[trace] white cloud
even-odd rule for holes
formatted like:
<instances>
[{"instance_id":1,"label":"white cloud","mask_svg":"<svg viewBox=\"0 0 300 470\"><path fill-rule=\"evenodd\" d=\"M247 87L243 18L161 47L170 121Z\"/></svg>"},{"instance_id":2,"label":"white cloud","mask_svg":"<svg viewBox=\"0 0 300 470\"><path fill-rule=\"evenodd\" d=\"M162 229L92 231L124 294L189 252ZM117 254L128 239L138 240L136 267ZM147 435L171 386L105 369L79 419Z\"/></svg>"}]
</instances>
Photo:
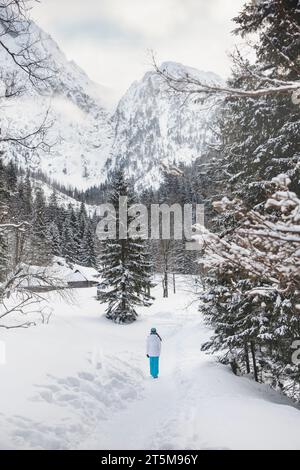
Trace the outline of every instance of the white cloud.
<instances>
[{"instance_id":1,"label":"white cloud","mask_svg":"<svg viewBox=\"0 0 300 470\"><path fill-rule=\"evenodd\" d=\"M37 23L53 36L70 59L74 60L95 80L106 85L114 86L121 94L134 80L139 78L150 67L147 50L152 49L156 52L158 61L173 60L204 70L211 70L223 76L229 75L230 63L227 54L236 40L231 34L234 24L230 21L240 10L245 0L101 0L43 0L41 4L35 7L32 14Z\"/></svg>"},{"instance_id":2,"label":"white cloud","mask_svg":"<svg viewBox=\"0 0 300 470\"><path fill-rule=\"evenodd\" d=\"M105 5L104 11L108 18L112 18L120 24L132 31L139 33L143 36L153 39L163 37L167 34L171 33L186 21L188 20L188 11L183 1L177 0L153 0L149 1L139 0L107 0L101 4Z\"/></svg>"}]
</instances>

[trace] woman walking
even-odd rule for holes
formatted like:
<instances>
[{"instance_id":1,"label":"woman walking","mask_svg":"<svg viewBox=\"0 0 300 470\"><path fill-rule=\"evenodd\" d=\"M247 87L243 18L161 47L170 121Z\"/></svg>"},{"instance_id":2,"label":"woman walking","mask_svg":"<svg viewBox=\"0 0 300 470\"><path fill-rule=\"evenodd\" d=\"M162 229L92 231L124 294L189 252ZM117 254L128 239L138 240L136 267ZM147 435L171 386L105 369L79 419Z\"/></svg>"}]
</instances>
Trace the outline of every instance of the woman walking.
<instances>
[{"instance_id":1,"label":"woman walking","mask_svg":"<svg viewBox=\"0 0 300 470\"><path fill-rule=\"evenodd\" d=\"M159 358L161 350L161 342L162 340L160 336L157 332L156 328L151 328L150 334L147 338L147 352L146 354L150 361L150 373L153 378L158 378L159 372Z\"/></svg>"}]
</instances>

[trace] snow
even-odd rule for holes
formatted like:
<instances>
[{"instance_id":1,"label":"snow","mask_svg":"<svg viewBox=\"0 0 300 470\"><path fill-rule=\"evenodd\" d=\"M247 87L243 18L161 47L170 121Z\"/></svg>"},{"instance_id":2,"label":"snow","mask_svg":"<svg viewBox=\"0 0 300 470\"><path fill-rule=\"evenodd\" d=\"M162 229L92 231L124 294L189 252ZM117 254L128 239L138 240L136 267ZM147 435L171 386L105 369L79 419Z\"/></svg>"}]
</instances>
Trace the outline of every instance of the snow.
<instances>
[{"instance_id":1,"label":"snow","mask_svg":"<svg viewBox=\"0 0 300 470\"><path fill-rule=\"evenodd\" d=\"M83 276L83 274L78 271L75 272L73 272L66 276L66 281L69 282L80 282L88 280Z\"/></svg>"},{"instance_id":2,"label":"snow","mask_svg":"<svg viewBox=\"0 0 300 470\"><path fill-rule=\"evenodd\" d=\"M84 281L95 282L99 279L100 275L98 271L96 269L89 267L85 267L78 265L75 264L72 271L64 279L68 282L80 282Z\"/></svg>"},{"instance_id":3,"label":"snow","mask_svg":"<svg viewBox=\"0 0 300 470\"><path fill-rule=\"evenodd\" d=\"M75 272L79 272L84 276L85 280L90 281L95 281L100 275L98 271L95 268L91 267L87 267L76 264L73 267L73 271Z\"/></svg>"},{"instance_id":4,"label":"snow","mask_svg":"<svg viewBox=\"0 0 300 470\"><path fill-rule=\"evenodd\" d=\"M162 298L162 289L159 281L153 292L157 299L150 308L139 308L139 320L131 325L117 325L104 318L105 306L96 301L96 288L74 289L73 301L67 301L53 292L46 294L53 311L50 323L24 330L1 331L1 340L5 343L6 363L0 365L0 448L7 449L233 449L300 449L300 413L288 400L264 385L256 384L251 378L234 376L230 369L217 362L215 358L200 351L201 344L209 338L210 331L204 324L194 299L192 283L188 275L178 279L177 293L166 299ZM145 354L146 336L154 325L163 338L159 380L149 378L148 364Z\"/></svg>"},{"instance_id":5,"label":"snow","mask_svg":"<svg viewBox=\"0 0 300 470\"><path fill-rule=\"evenodd\" d=\"M95 268L82 266L78 264L73 264L71 268L64 259L60 257L53 257L53 264L49 266L36 266L23 264L22 266L25 273L31 276L30 279L26 277L20 284L22 286L49 286L47 280L51 279L54 284L60 287L67 286L67 282L84 282L82 281L97 282L100 278L100 274ZM39 276L43 279L38 279L37 276Z\"/></svg>"}]
</instances>

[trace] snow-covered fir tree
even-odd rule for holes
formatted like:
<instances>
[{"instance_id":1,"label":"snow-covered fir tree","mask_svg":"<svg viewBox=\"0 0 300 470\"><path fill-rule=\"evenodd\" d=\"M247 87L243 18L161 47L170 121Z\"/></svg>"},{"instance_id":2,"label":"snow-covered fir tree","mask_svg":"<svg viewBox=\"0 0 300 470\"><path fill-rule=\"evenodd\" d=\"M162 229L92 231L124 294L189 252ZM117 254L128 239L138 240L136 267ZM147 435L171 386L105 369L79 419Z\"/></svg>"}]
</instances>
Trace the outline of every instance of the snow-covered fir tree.
<instances>
[{"instance_id":1,"label":"snow-covered fir tree","mask_svg":"<svg viewBox=\"0 0 300 470\"><path fill-rule=\"evenodd\" d=\"M103 240L101 244L100 269L103 279L101 286L102 292L100 302L107 303L106 314L107 318L119 323L132 323L137 317L136 306L142 305L148 306L152 303L152 298L150 294L151 282L151 263L145 240L139 237L131 239L128 235L128 227L126 233L128 238L119 239L120 228L119 205L119 196L126 196L128 199L128 207L135 203L135 199L131 188L125 179L122 171L117 171L114 175L110 199L110 203L115 207L116 215L116 238ZM127 218L128 226L132 220L127 211Z\"/></svg>"},{"instance_id":2,"label":"snow-covered fir tree","mask_svg":"<svg viewBox=\"0 0 300 470\"><path fill-rule=\"evenodd\" d=\"M205 253L201 260L206 276L204 293L201 297L202 303L201 308L209 322L214 326L215 334L202 348L214 351L223 350L223 360L239 367L241 371L252 372L257 381L267 381L289 393L292 382L294 397L300 397L300 378L298 366L292 363L292 343L300 334L299 324L300 246L300 236L299 217L300 201L296 194L287 189L291 182L287 176L281 175L272 181L275 191L260 210L248 210L238 201L224 199L215 205L218 211L234 211L240 222L238 227L223 236L204 230L199 241L203 246Z\"/></svg>"},{"instance_id":3,"label":"snow-covered fir tree","mask_svg":"<svg viewBox=\"0 0 300 470\"><path fill-rule=\"evenodd\" d=\"M51 256L51 252L47 235L46 207L45 195L41 188L37 188L35 192L35 196L33 208L33 217L31 233L31 256L32 262L38 265L46 265L50 262Z\"/></svg>"},{"instance_id":4,"label":"snow-covered fir tree","mask_svg":"<svg viewBox=\"0 0 300 470\"><path fill-rule=\"evenodd\" d=\"M27 210L26 214L31 214L32 212L32 188L31 181L29 175L29 173L27 172L24 184L25 199L26 207L27 205Z\"/></svg>"},{"instance_id":5,"label":"snow-covered fir tree","mask_svg":"<svg viewBox=\"0 0 300 470\"><path fill-rule=\"evenodd\" d=\"M78 214L78 235L80 242L83 239L86 228L86 226L88 222L88 218L86 208L84 203L82 201Z\"/></svg>"},{"instance_id":6,"label":"snow-covered fir tree","mask_svg":"<svg viewBox=\"0 0 300 470\"><path fill-rule=\"evenodd\" d=\"M0 232L0 283L4 279L7 272L8 258L8 248L7 243L5 239L5 235ZM1 298L1 293L0 296Z\"/></svg>"},{"instance_id":7,"label":"snow-covered fir tree","mask_svg":"<svg viewBox=\"0 0 300 470\"><path fill-rule=\"evenodd\" d=\"M85 227L80 246L79 255L79 260L82 265L97 268L97 258L95 250L95 233L91 222L85 221Z\"/></svg>"},{"instance_id":8,"label":"snow-covered fir tree","mask_svg":"<svg viewBox=\"0 0 300 470\"><path fill-rule=\"evenodd\" d=\"M281 173L288 174L291 181L290 189L300 194L299 186L300 106L293 101L291 94L278 94L255 97L229 97L223 109L222 136L224 144L222 150L224 173L228 193L242 198L251 205L262 202L269 193L269 180ZM239 16L235 20L237 25L236 34L243 36L254 34L258 37L253 46L256 57L255 63L250 63L238 53L234 56L234 73L229 83L230 87L254 90L261 87L269 88L290 83L299 79L300 72L299 45L299 32L300 20L298 0L271 0L262 2L247 2Z\"/></svg>"},{"instance_id":9,"label":"snow-covered fir tree","mask_svg":"<svg viewBox=\"0 0 300 470\"><path fill-rule=\"evenodd\" d=\"M49 225L48 224L46 237L48 241L52 255L57 256L62 256L62 242L60 234L57 226L55 222L53 221Z\"/></svg>"},{"instance_id":10,"label":"snow-covered fir tree","mask_svg":"<svg viewBox=\"0 0 300 470\"><path fill-rule=\"evenodd\" d=\"M73 263L77 260L78 250L78 245L75 240L73 231L72 226L70 222L70 218L68 216L65 220L65 221L62 233L62 251L63 255L68 262Z\"/></svg>"},{"instance_id":11,"label":"snow-covered fir tree","mask_svg":"<svg viewBox=\"0 0 300 470\"><path fill-rule=\"evenodd\" d=\"M49 199L47 210L47 221L50 225L53 222L57 223L58 215L58 210L57 193L54 189Z\"/></svg>"},{"instance_id":12,"label":"snow-covered fir tree","mask_svg":"<svg viewBox=\"0 0 300 470\"><path fill-rule=\"evenodd\" d=\"M19 188L19 200L21 205L21 209L22 209L21 213L24 219L25 220L30 221L33 215L33 201L32 186L30 178L28 173L28 171L24 180L21 178L18 188Z\"/></svg>"},{"instance_id":13,"label":"snow-covered fir tree","mask_svg":"<svg viewBox=\"0 0 300 470\"><path fill-rule=\"evenodd\" d=\"M206 225L211 231L203 234L205 255L200 260L204 293L201 297L201 308L208 322L213 325L215 333L210 341L202 347L207 350L218 351L224 361L230 363L236 373L251 372L257 381L266 381L298 399L300 379L298 366L292 364L292 343L299 335L298 309L299 303L299 222L298 213L300 188L299 184L300 110L299 103L292 99L292 94L275 90L299 82L299 30L300 26L299 1L269 0L264 2L247 2L241 13L235 20L238 26L236 33L244 36L255 33L255 61L251 64L237 52L234 56L233 74L228 84L231 90L249 91L249 95L240 95L234 92L228 94L218 119L219 144L205 158L195 162L192 182L197 194L208 206ZM266 91L255 95L258 89Z\"/></svg>"},{"instance_id":14,"label":"snow-covered fir tree","mask_svg":"<svg viewBox=\"0 0 300 470\"><path fill-rule=\"evenodd\" d=\"M6 273L8 260L8 248L6 238L6 233L4 229L1 230L1 223L3 223L7 220L8 210L8 204L7 206L8 198L8 194L4 166L0 157L0 283L4 278ZM1 292L0 295L1 298Z\"/></svg>"}]
</instances>

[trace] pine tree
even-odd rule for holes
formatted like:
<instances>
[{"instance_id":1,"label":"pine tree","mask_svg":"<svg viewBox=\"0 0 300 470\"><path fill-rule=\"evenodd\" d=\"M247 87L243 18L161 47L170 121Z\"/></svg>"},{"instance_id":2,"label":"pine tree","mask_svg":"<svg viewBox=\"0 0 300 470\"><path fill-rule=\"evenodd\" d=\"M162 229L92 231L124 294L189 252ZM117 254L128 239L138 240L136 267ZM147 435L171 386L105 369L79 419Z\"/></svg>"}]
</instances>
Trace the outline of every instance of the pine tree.
<instances>
[{"instance_id":1,"label":"pine tree","mask_svg":"<svg viewBox=\"0 0 300 470\"><path fill-rule=\"evenodd\" d=\"M86 222L85 230L82 239L80 247L80 264L85 266L97 268L97 259L95 251L95 237L92 225L89 221L89 223Z\"/></svg>"},{"instance_id":2,"label":"pine tree","mask_svg":"<svg viewBox=\"0 0 300 470\"><path fill-rule=\"evenodd\" d=\"M70 264L74 263L77 261L78 253L78 246L75 240L75 239L72 227L70 222L70 218L68 216L65 220L62 235L62 251L63 255Z\"/></svg>"},{"instance_id":3,"label":"pine tree","mask_svg":"<svg viewBox=\"0 0 300 470\"><path fill-rule=\"evenodd\" d=\"M6 237L5 230L1 230L1 223L4 223L8 221L9 207L9 192L7 187L7 183L5 169L1 157L0 158L0 282L4 279L6 272L9 258L8 251L8 247ZM1 297L1 290L0 292L0 299Z\"/></svg>"},{"instance_id":4,"label":"pine tree","mask_svg":"<svg viewBox=\"0 0 300 470\"><path fill-rule=\"evenodd\" d=\"M3 281L7 273L8 262L9 260L8 251L8 247L4 234L1 233L1 230L0 232L0 284L2 280ZM1 298L1 288L0 290L0 300Z\"/></svg>"},{"instance_id":5,"label":"pine tree","mask_svg":"<svg viewBox=\"0 0 300 470\"><path fill-rule=\"evenodd\" d=\"M92 260L94 254L88 250L94 251L94 245L92 239L92 234L88 232L92 229L90 228L87 214L85 205L82 201L79 211L77 215L78 237L79 248L77 257L79 264L90 266L92 261L94 267L96 261L96 256L93 262ZM89 247L93 246L92 248Z\"/></svg>"},{"instance_id":6,"label":"pine tree","mask_svg":"<svg viewBox=\"0 0 300 470\"><path fill-rule=\"evenodd\" d=\"M78 214L78 232L79 240L82 241L86 228L88 216L87 215L85 204L82 201Z\"/></svg>"},{"instance_id":7,"label":"pine tree","mask_svg":"<svg viewBox=\"0 0 300 470\"><path fill-rule=\"evenodd\" d=\"M97 215L96 211L94 211L91 222L92 224L93 230L96 231L97 225L99 220Z\"/></svg>"},{"instance_id":8,"label":"pine tree","mask_svg":"<svg viewBox=\"0 0 300 470\"><path fill-rule=\"evenodd\" d=\"M299 194L299 184L300 108L298 104L293 102L290 95L267 95L257 98L229 98L224 109L222 131L224 146L222 152L224 156L223 165L227 175L224 179L228 193L241 198L251 206L262 202L270 191L269 180L281 173L288 174L291 181L290 189ZM254 46L257 61L251 65L237 54L234 72L229 84L235 88L254 89L263 86L267 88L272 86L271 80L284 83L299 79L300 62L299 55L299 39L300 15L297 0L271 0L263 2L247 2L238 17L234 19L237 25L235 33L244 36L255 33L257 39Z\"/></svg>"},{"instance_id":9,"label":"pine tree","mask_svg":"<svg viewBox=\"0 0 300 470\"><path fill-rule=\"evenodd\" d=\"M263 201L270 191L269 180L281 173L285 173L289 175L292 181L291 189L299 193L299 187L298 182L299 178L298 151L300 144L300 107L295 105L289 97L268 97L257 99L233 99L228 101L223 111L223 123L222 132L224 140L223 153L223 169L227 171L224 180L228 194L241 198L251 207ZM243 83L253 87L253 79L243 78ZM242 81L239 77L232 81L232 85L236 86L236 81Z\"/></svg>"},{"instance_id":10,"label":"pine tree","mask_svg":"<svg viewBox=\"0 0 300 470\"><path fill-rule=\"evenodd\" d=\"M68 217L68 215L67 210L63 207L57 207L56 216L55 222L58 228L61 238L63 238L63 233L65 225L65 222Z\"/></svg>"},{"instance_id":11,"label":"pine tree","mask_svg":"<svg viewBox=\"0 0 300 470\"><path fill-rule=\"evenodd\" d=\"M44 265L48 264L51 258L51 252L49 244L49 240L47 238L46 208L44 192L41 188L37 188L35 193L35 197L33 211L33 223L32 227L31 248L31 254L33 262L39 265Z\"/></svg>"},{"instance_id":12,"label":"pine tree","mask_svg":"<svg viewBox=\"0 0 300 470\"><path fill-rule=\"evenodd\" d=\"M47 232L46 237L49 243L50 249L51 249L51 253L55 256L61 256L62 254L62 244L61 239L58 228L55 222L53 220L47 228Z\"/></svg>"},{"instance_id":13,"label":"pine tree","mask_svg":"<svg viewBox=\"0 0 300 470\"><path fill-rule=\"evenodd\" d=\"M80 250L80 244L81 242L79 236L79 221L76 213L71 203L70 205L69 203L67 212L68 212L67 218L70 228L72 235L72 242L70 239L69 244L70 249L72 247L73 256L73 260L72 261L76 263L81 261L80 260L80 254L79 256Z\"/></svg>"},{"instance_id":14,"label":"pine tree","mask_svg":"<svg viewBox=\"0 0 300 470\"><path fill-rule=\"evenodd\" d=\"M202 347L214 351L223 350L223 362L231 362L243 372L253 372L256 381L264 381L267 376L277 388L281 384L292 383L298 397L300 392L300 375L296 365L291 363L291 345L294 339L299 337L300 331L298 308L300 275L298 270L300 253L298 249L300 238L294 235L299 233L299 214L300 200L295 193L289 191L290 180L281 174L271 182L278 188L258 211L253 209L249 211L238 201L219 201L218 210L234 210L239 217L240 223L238 227L221 236L203 230L202 240L205 253L202 257L202 264L209 270L204 282L205 288L202 298L201 309L207 319L214 327L215 332L212 339ZM290 394L289 387L283 387Z\"/></svg>"},{"instance_id":15,"label":"pine tree","mask_svg":"<svg viewBox=\"0 0 300 470\"><path fill-rule=\"evenodd\" d=\"M57 194L56 190L53 190L53 191L49 199L49 203L47 209L47 223L57 222L58 215L58 211Z\"/></svg>"},{"instance_id":16,"label":"pine tree","mask_svg":"<svg viewBox=\"0 0 300 470\"><path fill-rule=\"evenodd\" d=\"M291 346L293 339L299 337L299 315L297 309L299 298L299 252L297 248L299 237L286 235L299 233L298 205L299 186L300 106L292 101L290 95L269 93L259 97L227 97L220 119L222 161L216 174L213 170L217 167L211 163L204 179L212 185L215 179L219 180L220 197L224 199L212 205L220 214L212 225L215 233L204 231L203 235L205 255L201 259L205 289L201 298L201 309L207 320L214 328L214 335L202 348L221 352L223 361L231 364L234 371L251 372L257 381L268 380L273 386L282 388L289 395L299 399L300 389L299 367L291 362ZM235 58L234 73L229 83L231 87L253 90L263 87L267 88L299 79L300 62L299 45L300 12L298 0L269 0L258 2L247 2L239 16L235 20L238 26L236 33L244 36L255 33L255 62L251 64L237 54Z\"/></svg>"},{"instance_id":17,"label":"pine tree","mask_svg":"<svg viewBox=\"0 0 300 470\"><path fill-rule=\"evenodd\" d=\"M6 169L7 181L8 187L9 187L13 190L15 190L17 185L17 173L15 165L10 161Z\"/></svg>"},{"instance_id":18,"label":"pine tree","mask_svg":"<svg viewBox=\"0 0 300 470\"><path fill-rule=\"evenodd\" d=\"M134 239L130 238L122 239L119 238L120 226L119 209L118 211L119 200L119 196L128 196L128 206L134 203L133 193L128 184L125 180L122 171L118 171L114 176L112 183L112 190L110 202L114 205L116 211L117 239L105 239L101 244L102 251L100 259L101 271L103 278L101 285L103 291L101 299L102 303L108 303L106 311L107 318L119 323L132 323L137 317L137 313L135 307L139 305L149 306L151 303L150 289L151 285L150 277L151 273L151 265L145 242L139 238ZM127 217L129 225L131 217Z\"/></svg>"},{"instance_id":19,"label":"pine tree","mask_svg":"<svg viewBox=\"0 0 300 470\"><path fill-rule=\"evenodd\" d=\"M29 174L28 172L27 172L24 183L23 195L23 199L22 199L24 207L24 219L29 221L32 217L33 213L33 206L32 187Z\"/></svg>"}]
</instances>

